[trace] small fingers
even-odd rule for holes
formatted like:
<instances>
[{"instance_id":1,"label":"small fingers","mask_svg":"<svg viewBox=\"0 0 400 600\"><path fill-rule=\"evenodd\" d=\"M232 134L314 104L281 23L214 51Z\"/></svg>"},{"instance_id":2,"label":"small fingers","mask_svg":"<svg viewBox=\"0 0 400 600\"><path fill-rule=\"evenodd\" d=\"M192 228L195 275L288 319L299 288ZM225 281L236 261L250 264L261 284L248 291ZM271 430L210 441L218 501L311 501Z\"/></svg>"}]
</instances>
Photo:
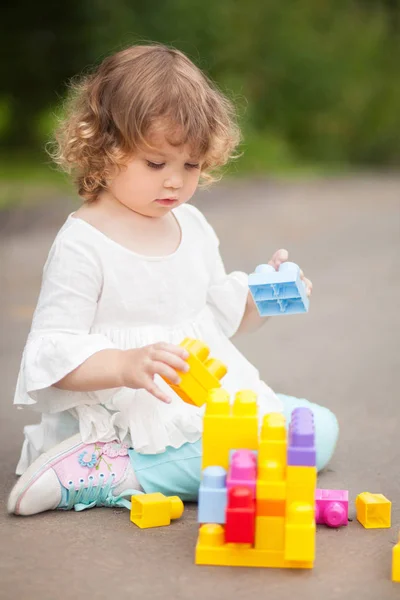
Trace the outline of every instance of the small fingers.
<instances>
[{"instance_id":1,"label":"small fingers","mask_svg":"<svg viewBox=\"0 0 400 600\"><path fill-rule=\"evenodd\" d=\"M161 401L168 404L171 403L171 398L166 394L156 385L152 379L150 379L144 387L147 391Z\"/></svg>"},{"instance_id":2,"label":"small fingers","mask_svg":"<svg viewBox=\"0 0 400 600\"><path fill-rule=\"evenodd\" d=\"M304 275L303 271L300 271L300 276L306 287L307 292L307 296L310 296L312 292L313 285L311 281L307 278Z\"/></svg>"},{"instance_id":3,"label":"small fingers","mask_svg":"<svg viewBox=\"0 0 400 600\"><path fill-rule=\"evenodd\" d=\"M182 372L186 372L190 369L188 363L179 356L170 352L162 350L158 350L158 351L154 353L154 360L164 363L172 368Z\"/></svg>"},{"instance_id":4,"label":"small fingers","mask_svg":"<svg viewBox=\"0 0 400 600\"><path fill-rule=\"evenodd\" d=\"M278 249L273 255L271 259L271 260L267 263L272 266L277 270L279 269L280 264L287 261L289 257L289 252L285 249Z\"/></svg>"},{"instance_id":5,"label":"small fingers","mask_svg":"<svg viewBox=\"0 0 400 600\"><path fill-rule=\"evenodd\" d=\"M177 356L179 356L184 360L186 360L189 356L189 354L187 350L180 346L163 342L159 342L161 343L154 344L153 348L156 350L160 350L168 352Z\"/></svg>"},{"instance_id":6,"label":"small fingers","mask_svg":"<svg viewBox=\"0 0 400 600\"><path fill-rule=\"evenodd\" d=\"M154 361L151 367L153 374L157 374L161 376L161 377L165 377L169 381L177 386L181 380L179 376L175 370L166 364L162 362Z\"/></svg>"}]
</instances>

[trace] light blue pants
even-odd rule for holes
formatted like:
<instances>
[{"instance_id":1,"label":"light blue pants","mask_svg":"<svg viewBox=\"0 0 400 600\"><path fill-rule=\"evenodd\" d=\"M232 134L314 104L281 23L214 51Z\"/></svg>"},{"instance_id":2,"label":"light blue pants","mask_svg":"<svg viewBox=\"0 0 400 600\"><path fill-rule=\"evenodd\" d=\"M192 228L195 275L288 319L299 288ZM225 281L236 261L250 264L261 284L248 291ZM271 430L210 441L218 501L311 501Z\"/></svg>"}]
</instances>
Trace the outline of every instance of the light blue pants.
<instances>
[{"instance_id":1,"label":"light blue pants","mask_svg":"<svg viewBox=\"0 0 400 600\"><path fill-rule=\"evenodd\" d=\"M163 453L154 455L148 455L140 454L131 449L129 452L132 465L141 486L146 493L160 492L168 496L176 495L185 501L192 501L197 499L200 482L202 446L201 440L194 443L187 443L177 449L170 447ZM332 457L338 436L339 429L336 417L330 410L304 399L278 394L283 404L286 422L289 423L292 410L301 406L307 406L313 411L315 424L317 464L318 471L324 468Z\"/></svg>"}]
</instances>

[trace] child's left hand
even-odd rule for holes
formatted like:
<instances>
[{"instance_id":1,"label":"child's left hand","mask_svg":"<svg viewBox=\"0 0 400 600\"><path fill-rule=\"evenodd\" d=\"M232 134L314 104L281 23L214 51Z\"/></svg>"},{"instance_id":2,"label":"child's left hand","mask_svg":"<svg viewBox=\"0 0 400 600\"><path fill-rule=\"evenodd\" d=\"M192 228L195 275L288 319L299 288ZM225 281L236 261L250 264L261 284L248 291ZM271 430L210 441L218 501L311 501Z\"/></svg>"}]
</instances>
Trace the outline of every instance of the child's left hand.
<instances>
[{"instance_id":1,"label":"child's left hand","mask_svg":"<svg viewBox=\"0 0 400 600\"><path fill-rule=\"evenodd\" d=\"M288 261L289 255L288 251L285 249L278 249L273 255L268 264L272 266L278 271L280 265L284 262ZM302 280L306 286L307 296L310 297L312 292L312 282L304 276L303 270L300 270L300 275Z\"/></svg>"}]
</instances>

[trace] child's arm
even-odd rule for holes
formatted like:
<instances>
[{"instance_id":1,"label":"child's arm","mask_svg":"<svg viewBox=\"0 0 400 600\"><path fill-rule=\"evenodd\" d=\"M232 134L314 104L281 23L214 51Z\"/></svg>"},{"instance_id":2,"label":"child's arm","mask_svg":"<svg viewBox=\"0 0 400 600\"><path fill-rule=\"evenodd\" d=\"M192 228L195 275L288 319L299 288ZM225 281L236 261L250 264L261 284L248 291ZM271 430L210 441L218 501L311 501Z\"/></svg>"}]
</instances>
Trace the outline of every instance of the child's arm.
<instances>
[{"instance_id":1,"label":"child's arm","mask_svg":"<svg viewBox=\"0 0 400 600\"><path fill-rule=\"evenodd\" d=\"M246 305L242 320L235 334L236 335L244 333L251 333L256 331L265 324L270 317L262 317L260 316L257 308L252 296L249 291L247 298Z\"/></svg>"},{"instance_id":2,"label":"child's arm","mask_svg":"<svg viewBox=\"0 0 400 600\"><path fill-rule=\"evenodd\" d=\"M243 272L234 272L227 274L219 249L219 241L215 232L200 211L192 206L187 206L197 221L202 227L206 242L204 246L211 264L210 275L210 283L207 296L207 301L224 333L230 338L239 333L256 331L267 321L267 317L260 317L257 308L248 288L248 276ZM285 262L289 259L288 250L280 249L275 252L268 264L278 270L281 263ZM307 295L310 296L312 288L311 280L306 279L302 271L300 275L307 288Z\"/></svg>"},{"instance_id":3,"label":"child's arm","mask_svg":"<svg viewBox=\"0 0 400 600\"><path fill-rule=\"evenodd\" d=\"M133 350L122 351L105 335L91 332L103 287L103 273L100 260L94 249L83 239L70 239L64 235L57 239L50 252L45 266L41 290L30 333L25 348L17 386L18 392L16 396L18 404L51 403L52 398L57 396L56 390L48 394L50 387L78 392L96 391L124 386L134 388L144 388L161 400L170 401L153 380L155 373L164 376L174 383L179 379L175 369L185 371L185 352L182 348L164 344L155 344ZM69 408L73 399L71 394L67 399Z\"/></svg>"},{"instance_id":4,"label":"child's arm","mask_svg":"<svg viewBox=\"0 0 400 600\"><path fill-rule=\"evenodd\" d=\"M246 306L243 317L236 334L253 332L259 329L270 317L261 317L258 312L256 305L250 292L247 297ZM275 252L268 264L273 266L277 271L281 263L288 261L289 256L288 251L284 249L281 249ZM301 278L305 283L307 290L307 296L310 296L312 291L312 282L304 276L304 274L301 270Z\"/></svg>"},{"instance_id":5,"label":"child's arm","mask_svg":"<svg viewBox=\"0 0 400 600\"><path fill-rule=\"evenodd\" d=\"M189 355L185 348L165 343L158 343L131 350L107 349L96 353L54 385L61 389L72 391L92 391L122 387L128 387L134 389L145 389L163 402L170 403L170 398L155 383L153 379L156 374L166 377L176 385L181 381L175 370L184 372L188 370L188 365L185 361Z\"/></svg>"}]
</instances>

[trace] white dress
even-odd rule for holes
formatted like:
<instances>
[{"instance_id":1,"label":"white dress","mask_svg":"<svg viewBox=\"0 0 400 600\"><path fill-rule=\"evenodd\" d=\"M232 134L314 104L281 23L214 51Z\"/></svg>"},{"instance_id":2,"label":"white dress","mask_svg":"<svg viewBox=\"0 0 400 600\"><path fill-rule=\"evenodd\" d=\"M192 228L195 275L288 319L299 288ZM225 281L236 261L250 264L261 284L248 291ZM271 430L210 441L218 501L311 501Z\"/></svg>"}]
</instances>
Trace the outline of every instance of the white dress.
<instances>
[{"instance_id":1,"label":"white dress","mask_svg":"<svg viewBox=\"0 0 400 600\"><path fill-rule=\"evenodd\" d=\"M86 442L120 440L143 453L160 453L168 446L178 447L187 442L193 442L201 438L203 409L187 405L157 376L157 383L172 396L172 404L164 404L144 390L120 388L95 392L71 392L54 388L54 384L99 350L114 348L123 349L135 348L161 341L178 344L186 337L201 339L210 347L210 356L223 361L228 366L228 373L223 380L223 386L232 394L241 389L253 389L258 395L260 414L282 410L281 402L272 390L260 380L258 372L228 339L236 332L243 316L248 292L247 275L241 272L226 273L219 252L219 243L214 231L200 211L191 205L184 204L173 211L181 229L181 242L176 251L167 256L149 257L138 254L120 245L83 220L70 215L56 237L43 270L43 281L29 336L23 354L14 401L18 405L28 405L42 414L41 423L24 427L25 440L16 473L21 474L38 455L79 431Z\"/></svg>"}]
</instances>

